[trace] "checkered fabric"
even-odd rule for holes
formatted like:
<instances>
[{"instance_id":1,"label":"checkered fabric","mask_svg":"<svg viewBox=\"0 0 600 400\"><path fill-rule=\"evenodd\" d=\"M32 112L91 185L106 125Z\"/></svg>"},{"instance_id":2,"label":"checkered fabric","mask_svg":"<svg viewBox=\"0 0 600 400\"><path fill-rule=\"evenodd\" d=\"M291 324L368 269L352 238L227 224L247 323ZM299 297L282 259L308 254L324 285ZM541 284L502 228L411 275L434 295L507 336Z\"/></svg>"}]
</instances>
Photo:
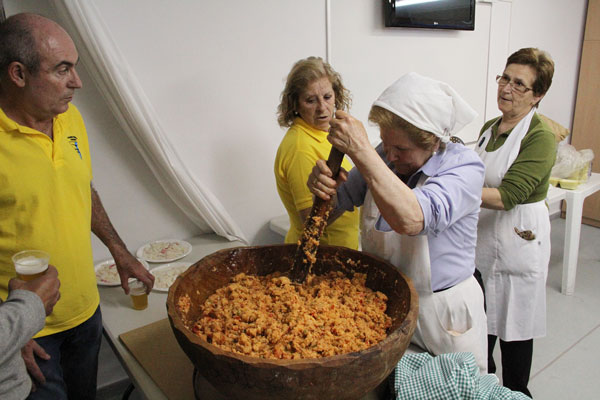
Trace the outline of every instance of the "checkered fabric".
<instances>
[{"instance_id":1,"label":"checkered fabric","mask_svg":"<svg viewBox=\"0 0 600 400\"><path fill-rule=\"evenodd\" d=\"M413 399L428 400L530 400L529 397L519 392L514 392L498 384L498 379L494 374L480 375L473 353L452 353L439 355L434 357L426 353L406 354L397 365L394 373L390 376L391 384L396 399L401 400Z\"/></svg>"}]
</instances>

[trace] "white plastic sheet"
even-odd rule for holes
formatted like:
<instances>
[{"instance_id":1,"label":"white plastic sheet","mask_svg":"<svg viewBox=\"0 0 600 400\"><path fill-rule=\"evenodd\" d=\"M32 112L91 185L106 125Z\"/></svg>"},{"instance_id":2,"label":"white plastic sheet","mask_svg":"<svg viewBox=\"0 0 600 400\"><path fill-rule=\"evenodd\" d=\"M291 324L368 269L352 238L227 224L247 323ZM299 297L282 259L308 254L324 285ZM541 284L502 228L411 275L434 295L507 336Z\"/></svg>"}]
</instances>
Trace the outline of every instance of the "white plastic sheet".
<instances>
[{"instance_id":1,"label":"white plastic sheet","mask_svg":"<svg viewBox=\"0 0 600 400\"><path fill-rule=\"evenodd\" d=\"M594 152L590 149L585 149L578 151L570 144L561 142L558 146L555 164L552 169L551 176L556 178L565 179L581 179L583 174L588 174L590 164L594 157Z\"/></svg>"}]
</instances>

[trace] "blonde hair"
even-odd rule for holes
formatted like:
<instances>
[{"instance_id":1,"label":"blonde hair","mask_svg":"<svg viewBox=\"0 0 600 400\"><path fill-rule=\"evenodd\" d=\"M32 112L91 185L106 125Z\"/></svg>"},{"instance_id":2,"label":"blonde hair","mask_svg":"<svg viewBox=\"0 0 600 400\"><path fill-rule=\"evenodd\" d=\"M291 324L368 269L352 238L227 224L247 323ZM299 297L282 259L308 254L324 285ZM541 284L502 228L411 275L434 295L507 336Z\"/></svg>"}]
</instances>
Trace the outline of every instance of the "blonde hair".
<instances>
[{"instance_id":1,"label":"blonde hair","mask_svg":"<svg viewBox=\"0 0 600 400\"><path fill-rule=\"evenodd\" d=\"M295 63L287 77L286 84L284 89L281 94L280 103L277 110L277 118L278 124L282 127L288 127L292 125L294 118L298 115L296 114L300 94L305 90L310 83L323 77L327 77L331 84L335 95L335 108L341 110L348 110L351 103L351 97L350 93L343 85L341 76L327 63L319 57L308 57L308 58L300 60Z\"/></svg>"},{"instance_id":2,"label":"blonde hair","mask_svg":"<svg viewBox=\"0 0 600 400\"><path fill-rule=\"evenodd\" d=\"M446 144L436 135L428 131L418 128L401 117L384 108L374 105L371 109L368 117L369 121L379 126L380 129L401 129L407 133L414 144L423 150L432 151L439 143L439 150L443 150L446 148Z\"/></svg>"}]
</instances>

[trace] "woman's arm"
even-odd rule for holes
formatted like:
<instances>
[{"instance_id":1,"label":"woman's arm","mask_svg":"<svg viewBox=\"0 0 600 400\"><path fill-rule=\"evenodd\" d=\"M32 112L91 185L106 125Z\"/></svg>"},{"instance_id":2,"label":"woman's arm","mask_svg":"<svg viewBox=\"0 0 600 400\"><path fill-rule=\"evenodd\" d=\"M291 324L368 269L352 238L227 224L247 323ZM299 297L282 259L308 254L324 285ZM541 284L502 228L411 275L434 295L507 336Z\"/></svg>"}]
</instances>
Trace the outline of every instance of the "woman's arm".
<instances>
[{"instance_id":1,"label":"woman's arm","mask_svg":"<svg viewBox=\"0 0 600 400\"><path fill-rule=\"evenodd\" d=\"M548 178L556 157L556 142L554 134L542 123L536 115L532 121L530 132L526 134L520 145L519 153L514 161L504 176L501 183L497 188L501 197L504 210L510 210L517 205L544 199L547 193Z\"/></svg>"},{"instance_id":2,"label":"woman's arm","mask_svg":"<svg viewBox=\"0 0 600 400\"><path fill-rule=\"evenodd\" d=\"M505 210L504 205L501 198L500 191L496 188L483 188L482 193L482 202L481 207L489 209L500 210Z\"/></svg>"},{"instance_id":3,"label":"woman's arm","mask_svg":"<svg viewBox=\"0 0 600 400\"><path fill-rule=\"evenodd\" d=\"M337 111L335 120L331 122L332 127L328 138L333 145L350 157L366 182L383 217L393 230L401 234L415 235L422 231L424 218L421 208L413 191L398 178L395 174L386 164L369 142L367 134L362 123L345 112ZM325 192L325 196L332 193Z\"/></svg>"},{"instance_id":4,"label":"woman's arm","mask_svg":"<svg viewBox=\"0 0 600 400\"><path fill-rule=\"evenodd\" d=\"M416 235L424 229L424 216L420 205L414 193L384 162L374 148L370 147L356 153L352 158L367 183L376 204L382 216L394 231L400 234Z\"/></svg>"}]
</instances>

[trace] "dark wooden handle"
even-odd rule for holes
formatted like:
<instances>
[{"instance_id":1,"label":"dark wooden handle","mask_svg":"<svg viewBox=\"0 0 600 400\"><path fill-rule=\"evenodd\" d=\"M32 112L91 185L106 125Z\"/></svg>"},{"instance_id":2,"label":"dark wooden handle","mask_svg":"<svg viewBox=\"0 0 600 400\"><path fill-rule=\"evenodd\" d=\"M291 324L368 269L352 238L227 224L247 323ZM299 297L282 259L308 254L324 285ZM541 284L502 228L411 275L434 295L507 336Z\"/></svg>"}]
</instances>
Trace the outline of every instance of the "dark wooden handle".
<instances>
[{"instance_id":1,"label":"dark wooden handle","mask_svg":"<svg viewBox=\"0 0 600 400\"><path fill-rule=\"evenodd\" d=\"M329 215L333 207L332 201L323 199L316 197L309 215L305 222L302 236L298 245L293 266L290 271L290 277L292 280L300 283L304 281L316 259L316 255L320 238L326 226ZM328 166L332 172L333 179L336 179L339 174L344 155L344 153L332 146L327 162Z\"/></svg>"},{"instance_id":2,"label":"dark wooden handle","mask_svg":"<svg viewBox=\"0 0 600 400\"><path fill-rule=\"evenodd\" d=\"M328 166L332 172L333 179L336 179L339 173L344 156L344 153L332 146L327 162Z\"/></svg>"}]
</instances>

